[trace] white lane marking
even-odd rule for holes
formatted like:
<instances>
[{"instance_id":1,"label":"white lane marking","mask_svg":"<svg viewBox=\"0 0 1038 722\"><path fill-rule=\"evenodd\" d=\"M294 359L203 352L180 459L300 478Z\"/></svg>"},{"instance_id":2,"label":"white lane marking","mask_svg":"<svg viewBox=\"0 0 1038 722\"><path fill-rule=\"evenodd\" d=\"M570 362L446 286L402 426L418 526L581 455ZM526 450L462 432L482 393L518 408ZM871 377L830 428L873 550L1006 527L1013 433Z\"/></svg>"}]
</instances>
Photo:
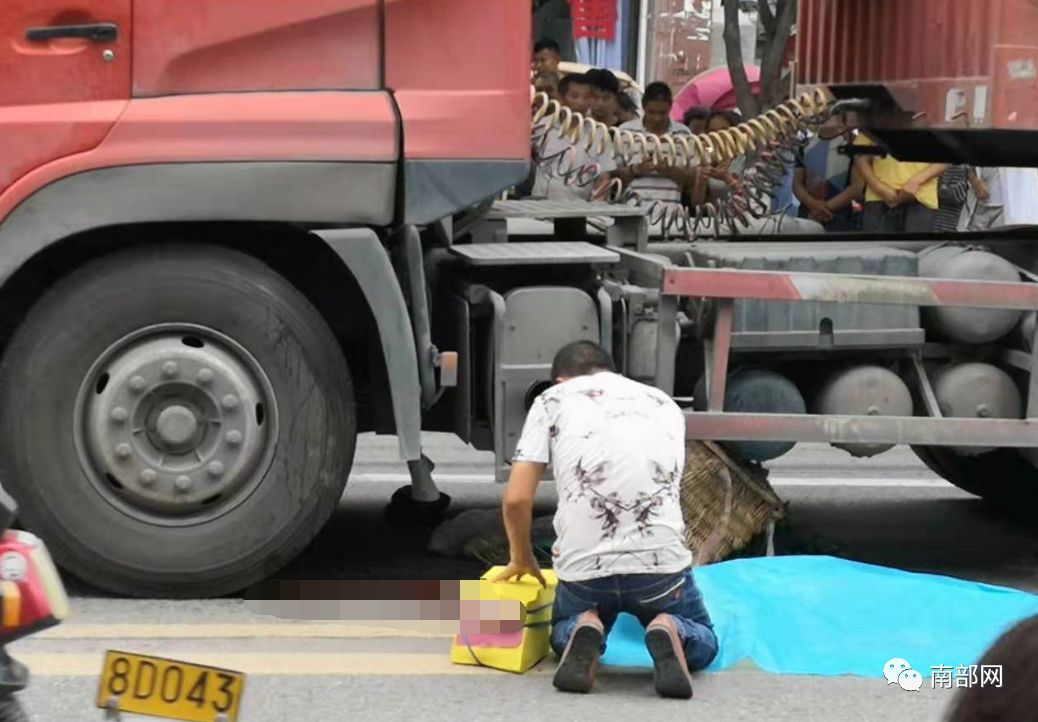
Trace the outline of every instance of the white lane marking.
<instances>
[{"instance_id":1,"label":"white lane marking","mask_svg":"<svg viewBox=\"0 0 1038 722\"><path fill-rule=\"evenodd\" d=\"M919 477L895 477L891 478L877 477L807 477L777 476L769 480L774 487L837 487L882 488L892 487L903 488L943 488L952 486L942 479ZM358 473L350 475L350 481L363 482L406 484L410 482L410 476L405 473ZM490 484L494 482L490 474L453 474L432 472L434 480L443 483L469 483Z\"/></svg>"}]
</instances>

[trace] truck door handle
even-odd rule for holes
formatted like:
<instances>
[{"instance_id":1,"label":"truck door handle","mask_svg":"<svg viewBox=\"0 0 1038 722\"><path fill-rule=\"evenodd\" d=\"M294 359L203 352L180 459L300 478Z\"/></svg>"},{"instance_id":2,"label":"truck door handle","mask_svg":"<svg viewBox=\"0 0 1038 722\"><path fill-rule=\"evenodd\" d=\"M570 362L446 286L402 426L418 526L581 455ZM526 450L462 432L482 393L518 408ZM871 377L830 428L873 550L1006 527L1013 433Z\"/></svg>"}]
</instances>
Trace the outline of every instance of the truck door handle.
<instances>
[{"instance_id":1,"label":"truck door handle","mask_svg":"<svg viewBox=\"0 0 1038 722\"><path fill-rule=\"evenodd\" d=\"M26 38L30 41L37 42L60 38L81 38L100 43L115 42L118 37L118 26L114 23L97 23L95 24L69 25L59 25L31 28L26 31Z\"/></svg>"}]
</instances>

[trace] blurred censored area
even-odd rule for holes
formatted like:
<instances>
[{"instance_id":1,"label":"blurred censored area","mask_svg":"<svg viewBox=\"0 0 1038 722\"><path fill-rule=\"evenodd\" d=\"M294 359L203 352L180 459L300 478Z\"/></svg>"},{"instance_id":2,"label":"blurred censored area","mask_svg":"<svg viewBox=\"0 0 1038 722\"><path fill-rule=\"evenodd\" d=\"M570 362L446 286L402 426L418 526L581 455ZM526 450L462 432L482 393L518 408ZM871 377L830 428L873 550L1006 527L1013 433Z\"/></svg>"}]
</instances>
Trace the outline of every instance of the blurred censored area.
<instances>
[{"instance_id":1,"label":"blurred censored area","mask_svg":"<svg viewBox=\"0 0 1038 722\"><path fill-rule=\"evenodd\" d=\"M521 631L527 622L527 610L521 601L497 598L491 583L485 580L425 580L351 581L329 580L307 581L265 581L249 589L244 600L248 609L254 613L295 620L343 621L365 625L398 626L391 623L419 623L443 634L489 634Z\"/></svg>"}]
</instances>

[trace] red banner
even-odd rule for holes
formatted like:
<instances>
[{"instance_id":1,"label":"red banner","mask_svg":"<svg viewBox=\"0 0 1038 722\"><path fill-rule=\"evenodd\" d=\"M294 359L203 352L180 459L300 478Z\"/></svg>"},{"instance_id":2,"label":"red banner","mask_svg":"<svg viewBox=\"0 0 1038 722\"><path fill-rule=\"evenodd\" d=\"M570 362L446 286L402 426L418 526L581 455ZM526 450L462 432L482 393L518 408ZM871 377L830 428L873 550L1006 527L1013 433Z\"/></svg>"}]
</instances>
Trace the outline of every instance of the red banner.
<instances>
[{"instance_id":1,"label":"red banner","mask_svg":"<svg viewBox=\"0 0 1038 722\"><path fill-rule=\"evenodd\" d=\"M618 20L618 13L617 0L570 0L574 38L578 40L583 38L610 41L615 39Z\"/></svg>"}]
</instances>

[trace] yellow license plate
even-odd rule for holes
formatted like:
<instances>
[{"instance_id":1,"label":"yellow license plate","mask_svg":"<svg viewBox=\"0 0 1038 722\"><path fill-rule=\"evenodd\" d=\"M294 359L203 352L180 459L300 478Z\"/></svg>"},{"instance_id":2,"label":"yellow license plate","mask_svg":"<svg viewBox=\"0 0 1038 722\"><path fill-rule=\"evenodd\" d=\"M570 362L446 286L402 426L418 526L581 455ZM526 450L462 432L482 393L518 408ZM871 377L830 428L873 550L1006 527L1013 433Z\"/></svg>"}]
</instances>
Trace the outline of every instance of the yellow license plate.
<instances>
[{"instance_id":1,"label":"yellow license plate","mask_svg":"<svg viewBox=\"0 0 1038 722\"><path fill-rule=\"evenodd\" d=\"M237 722L244 685L244 674L223 669L162 658L110 650L106 652L97 703L99 707L105 707L114 698L120 712L159 717L187 722L213 722L221 712L231 722Z\"/></svg>"}]
</instances>

